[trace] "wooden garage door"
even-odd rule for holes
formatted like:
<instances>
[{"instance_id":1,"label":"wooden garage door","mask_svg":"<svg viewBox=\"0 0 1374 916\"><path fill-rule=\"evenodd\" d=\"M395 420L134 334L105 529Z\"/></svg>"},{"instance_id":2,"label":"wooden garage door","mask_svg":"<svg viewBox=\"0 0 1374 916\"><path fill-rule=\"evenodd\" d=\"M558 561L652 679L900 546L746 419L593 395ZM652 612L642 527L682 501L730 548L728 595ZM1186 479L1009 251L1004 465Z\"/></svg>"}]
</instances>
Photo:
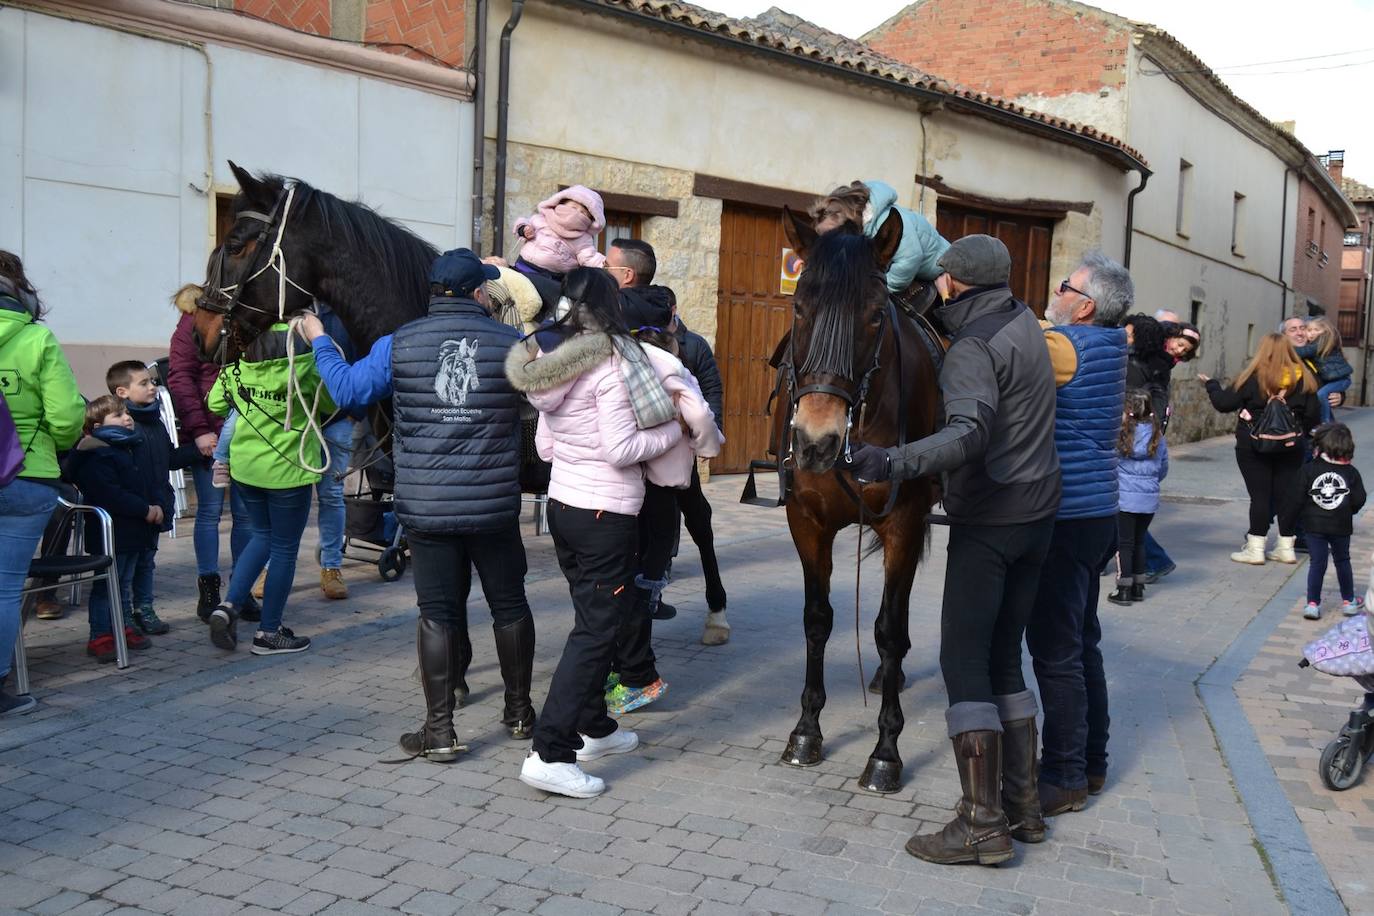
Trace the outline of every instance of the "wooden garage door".
<instances>
[{"instance_id":1,"label":"wooden garage door","mask_svg":"<svg viewBox=\"0 0 1374 916\"><path fill-rule=\"evenodd\" d=\"M783 234L780 210L725 203L722 218L716 347L715 352L722 376L725 444L720 456L711 462L714 473L745 472L751 460L766 458L770 422L764 411L774 382L774 371L767 365L770 355L791 324L791 297L780 292L782 249L788 245Z\"/></svg>"},{"instance_id":2,"label":"wooden garage door","mask_svg":"<svg viewBox=\"0 0 1374 916\"><path fill-rule=\"evenodd\" d=\"M940 201L937 207L937 227L941 235L950 241L972 234L993 235L1008 247L1012 260L1011 288L1015 296L1032 308L1038 317L1043 317L1048 300L1053 220L977 209Z\"/></svg>"}]
</instances>

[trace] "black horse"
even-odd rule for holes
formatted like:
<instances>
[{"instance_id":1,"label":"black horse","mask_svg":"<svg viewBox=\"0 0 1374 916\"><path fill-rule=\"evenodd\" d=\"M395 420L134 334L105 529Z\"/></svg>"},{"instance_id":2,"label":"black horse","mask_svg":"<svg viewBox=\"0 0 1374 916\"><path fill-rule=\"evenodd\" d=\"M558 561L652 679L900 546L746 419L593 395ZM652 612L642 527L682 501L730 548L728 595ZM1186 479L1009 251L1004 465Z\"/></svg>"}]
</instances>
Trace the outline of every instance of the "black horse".
<instances>
[{"instance_id":1,"label":"black horse","mask_svg":"<svg viewBox=\"0 0 1374 916\"><path fill-rule=\"evenodd\" d=\"M314 298L326 302L336 313L361 353L367 351L381 337L425 314L429 297L428 272L439 251L409 230L381 216L364 204L344 201L299 179L267 174L256 177L232 162L228 163L242 189L234 201L234 221L222 245L212 253L205 288L195 320L196 337L205 359L231 362L241 355L244 348L276 321L309 308Z\"/></svg>"}]
</instances>

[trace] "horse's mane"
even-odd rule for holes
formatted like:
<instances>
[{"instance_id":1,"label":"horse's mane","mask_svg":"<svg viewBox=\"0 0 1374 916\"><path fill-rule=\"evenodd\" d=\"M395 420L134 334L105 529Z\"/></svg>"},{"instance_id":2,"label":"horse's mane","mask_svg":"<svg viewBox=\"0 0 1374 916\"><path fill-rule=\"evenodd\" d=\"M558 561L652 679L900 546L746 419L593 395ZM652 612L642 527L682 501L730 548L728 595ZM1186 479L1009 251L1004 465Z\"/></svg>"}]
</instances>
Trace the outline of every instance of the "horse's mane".
<instances>
[{"instance_id":1,"label":"horse's mane","mask_svg":"<svg viewBox=\"0 0 1374 916\"><path fill-rule=\"evenodd\" d=\"M880 273L871 243L861 235L839 229L821 235L807 253L805 268L798 280L797 296L811 308L812 326L808 349L801 372L828 374L847 379L853 375L854 345L854 318L864 303L867 287Z\"/></svg>"},{"instance_id":2,"label":"horse's mane","mask_svg":"<svg viewBox=\"0 0 1374 916\"><path fill-rule=\"evenodd\" d=\"M391 332L405 322L424 315L429 292L428 272L440 252L408 229L384 217L365 204L343 200L300 179L293 179L297 186L295 205L318 214L324 231L336 247L338 286L327 299L361 346L370 346L377 338ZM266 175L262 180L279 187L288 179L279 175Z\"/></svg>"}]
</instances>

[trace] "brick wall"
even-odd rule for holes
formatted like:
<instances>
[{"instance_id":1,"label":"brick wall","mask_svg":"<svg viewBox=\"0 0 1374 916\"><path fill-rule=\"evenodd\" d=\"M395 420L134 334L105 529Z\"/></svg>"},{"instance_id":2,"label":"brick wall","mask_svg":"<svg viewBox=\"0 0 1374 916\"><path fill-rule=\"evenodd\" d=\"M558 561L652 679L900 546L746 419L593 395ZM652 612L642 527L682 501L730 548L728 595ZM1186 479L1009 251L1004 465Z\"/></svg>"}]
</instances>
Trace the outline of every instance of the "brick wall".
<instances>
[{"instance_id":1,"label":"brick wall","mask_svg":"<svg viewBox=\"0 0 1374 916\"><path fill-rule=\"evenodd\" d=\"M1300 179L1297 200L1297 221L1292 278L1293 288L1303 296L1318 301L1334 320L1338 308L1344 230L1339 216L1332 210L1310 182ZM1302 308L1301 313L1306 315L1306 309Z\"/></svg>"},{"instance_id":2,"label":"brick wall","mask_svg":"<svg viewBox=\"0 0 1374 916\"><path fill-rule=\"evenodd\" d=\"M235 9L276 24L308 33L351 40L361 39L387 51L422 60L437 59L451 66L463 66L465 59L467 0L233 0Z\"/></svg>"},{"instance_id":3,"label":"brick wall","mask_svg":"<svg viewBox=\"0 0 1374 916\"><path fill-rule=\"evenodd\" d=\"M366 41L376 43L395 43L407 45L419 50L384 48L422 59L431 56L451 65L463 66L465 56L466 0L367 0L364 37Z\"/></svg>"},{"instance_id":4,"label":"brick wall","mask_svg":"<svg viewBox=\"0 0 1374 916\"><path fill-rule=\"evenodd\" d=\"M1010 100L1027 95L1061 95L1124 88L1130 31L1080 5L1053 0L927 0L911 5L901 16L864 37L877 50L933 74Z\"/></svg>"}]
</instances>

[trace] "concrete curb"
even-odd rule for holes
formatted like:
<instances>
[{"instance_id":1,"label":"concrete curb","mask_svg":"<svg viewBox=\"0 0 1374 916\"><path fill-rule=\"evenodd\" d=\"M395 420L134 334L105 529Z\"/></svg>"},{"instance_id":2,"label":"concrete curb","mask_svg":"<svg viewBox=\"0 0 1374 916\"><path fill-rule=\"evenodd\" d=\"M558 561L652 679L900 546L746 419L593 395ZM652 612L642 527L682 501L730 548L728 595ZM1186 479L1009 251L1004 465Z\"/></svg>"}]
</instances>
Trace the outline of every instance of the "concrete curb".
<instances>
[{"instance_id":1,"label":"concrete curb","mask_svg":"<svg viewBox=\"0 0 1374 916\"><path fill-rule=\"evenodd\" d=\"M1194 683L1256 834L1272 866L1281 893L1291 909L1309 916L1344 916L1348 912L1324 867L1313 851L1304 830L1260 744L1233 688L1273 631L1305 593L1305 563L1298 566L1287 581L1222 654ZM1296 666L1300 651L1295 648L1293 661Z\"/></svg>"}]
</instances>

